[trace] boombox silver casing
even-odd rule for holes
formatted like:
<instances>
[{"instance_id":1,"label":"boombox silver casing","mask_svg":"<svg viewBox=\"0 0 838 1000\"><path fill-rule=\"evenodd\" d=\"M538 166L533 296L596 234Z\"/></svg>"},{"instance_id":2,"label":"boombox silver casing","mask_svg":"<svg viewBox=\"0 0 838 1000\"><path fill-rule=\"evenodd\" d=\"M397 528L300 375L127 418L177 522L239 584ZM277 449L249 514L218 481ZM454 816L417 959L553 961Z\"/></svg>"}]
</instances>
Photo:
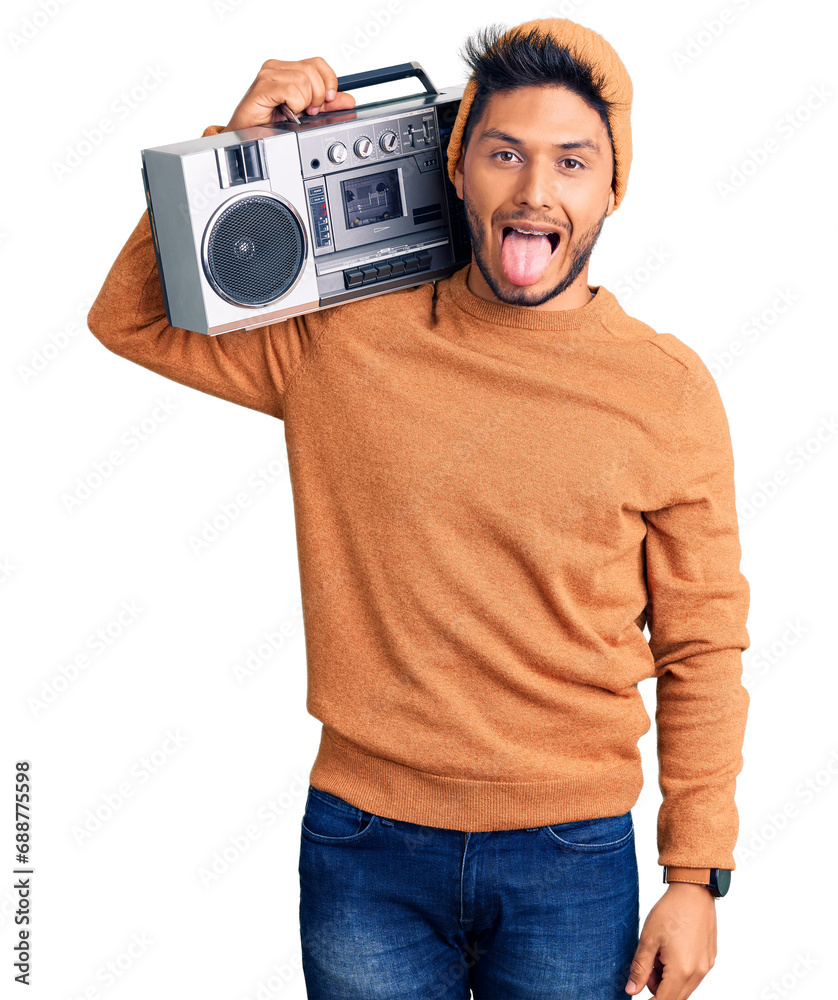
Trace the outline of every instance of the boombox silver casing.
<instances>
[{"instance_id":1,"label":"boombox silver casing","mask_svg":"<svg viewBox=\"0 0 838 1000\"><path fill-rule=\"evenodd\" d=\"M463 89L458 88L371 104L347 110L302 117L301 123L281 122L142 150L142 175L166 314L172 326L211 335L257 327L329 306L447 277L471 259L462 205L448 177L445 152ZM289 286L273 301L244 305L238 291L226 295L224 281L208 266L208 249L215 250L225 218L233 220L224 231L231 246L224 246L225 273L235 283L257 257L274 206L288 234L299 232L283 281ZM402 217L361 219L365 207L356 210L348 199L363 189L370 205L384 197L384 208L398 203ZM254 216L264 225L259 237L237 230L236 215ZM344 143L346 159L338 164L328 159L329 149ZM418 261L423 269L396 274L400 262L408 267ZM355 149L367 150L373 151L363 160ZM392 144L397 135L393 152L385 152L384 144Z\"/></svg>"}]
</instances>

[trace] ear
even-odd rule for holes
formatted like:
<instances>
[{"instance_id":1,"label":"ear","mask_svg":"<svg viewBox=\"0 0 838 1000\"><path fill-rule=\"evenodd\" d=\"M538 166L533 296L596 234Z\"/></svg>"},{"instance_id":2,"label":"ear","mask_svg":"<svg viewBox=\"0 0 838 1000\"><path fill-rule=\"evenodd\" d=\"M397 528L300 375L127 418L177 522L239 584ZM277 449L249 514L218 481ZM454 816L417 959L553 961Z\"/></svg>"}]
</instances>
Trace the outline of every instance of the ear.
<instances>
[{"instance_id":1,"label":"ear","mask_svg":"<svg viewBox=\"0 0 838 1000\"><path fill-rule=\"evenodd\" d=\"M461 201L463 199L463 181L464 177L463 166L464 157L461 151L459 159L455 167L454 185L457 194Z\"/></svg>"},{"instance_id":2,"label":"ear","mask_svg":"<svg viewBox=\"0 0 838 1000\"><path fill-rule=\"evenodd\" d=\"M606 216L610 216L613 212L616 198L615 193L613 187L609 193L608 208L607 206Z\"/></svg>"}]
</instances>

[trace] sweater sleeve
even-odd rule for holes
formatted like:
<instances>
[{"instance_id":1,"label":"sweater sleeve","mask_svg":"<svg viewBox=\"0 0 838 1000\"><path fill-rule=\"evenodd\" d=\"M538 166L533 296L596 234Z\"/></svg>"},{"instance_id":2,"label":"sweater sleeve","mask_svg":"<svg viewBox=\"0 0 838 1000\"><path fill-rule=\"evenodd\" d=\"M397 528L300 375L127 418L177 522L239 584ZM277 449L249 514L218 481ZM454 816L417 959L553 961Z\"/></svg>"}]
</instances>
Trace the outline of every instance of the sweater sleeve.
<instances>
[{"instance_id":1,"label":"sweater sleeve","mask_svg":"<svg viewBox=\"0 0 838 1000\"><path fill-rule=\"evenodd\" d=\"M643 514L647 523L646 554L650 640L656 675L656 716L659 786L663 796L656 826L660 865L735 869L733 853L740 821L734 799L736 778L743 766L742 751L749 696L742 682L741 652L750 645L746 625L750 596L749 584L739 569L741 555L734 492L732 447L727 419L715 381L696 354L683 391L679 433L677 488L670 506Z\"/></svg>"},{"instance_id":2,"label":"sweater sleeve","mask_svg":"<svg viewBox=\"0 0 838 1000\"><path fill-rule=\"evenodd\" d=\"M294 317L252 330L238 330L211 336L170 326L166 316L148 216L145 211L113 264L86 318L91 333L110 351L185 385L282 419L284 395L288 383L305 358L309 345L309 327L302 317ZM214 135L222 130L222 126L209 126L202 135Z\"/></svg>"}]
</instances>

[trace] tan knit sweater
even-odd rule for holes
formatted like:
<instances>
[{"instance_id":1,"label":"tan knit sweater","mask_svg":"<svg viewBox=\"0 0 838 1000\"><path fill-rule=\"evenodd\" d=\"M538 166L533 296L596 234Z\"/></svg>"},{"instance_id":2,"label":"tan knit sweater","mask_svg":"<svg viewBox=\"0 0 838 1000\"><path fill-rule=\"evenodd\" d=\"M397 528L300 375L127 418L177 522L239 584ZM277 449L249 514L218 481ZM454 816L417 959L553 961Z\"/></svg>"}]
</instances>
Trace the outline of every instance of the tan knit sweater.
<instances>
[{"instance_id":1,"label":"tan knit sweater","mask_svg":"<svg viewBox=\"0 0 838 1000\"><path fill-rule=\"evenodd\" d=\"M730 434L717 386L699 356L682 342L627 315L605 286L582 308L546 311L489 302L467 288L468 265L447 279L317 311L258 329L209 337L167 325L147 216L143 214L106 278L87 320L92 333L110 350L178 382L283 419L295 510L308 668L307 710L324 725L310 783L368 811L414 823L471 831L522 828L625 813L637 800L643 781L638 740L651 726L637 683L656 676L659 782L663 797L657 828L659 865L733 868L739 818L734 799L749 700L741 681L741 652L748 647L749 585L741 573Z\"/></svg>"}]
</instances>

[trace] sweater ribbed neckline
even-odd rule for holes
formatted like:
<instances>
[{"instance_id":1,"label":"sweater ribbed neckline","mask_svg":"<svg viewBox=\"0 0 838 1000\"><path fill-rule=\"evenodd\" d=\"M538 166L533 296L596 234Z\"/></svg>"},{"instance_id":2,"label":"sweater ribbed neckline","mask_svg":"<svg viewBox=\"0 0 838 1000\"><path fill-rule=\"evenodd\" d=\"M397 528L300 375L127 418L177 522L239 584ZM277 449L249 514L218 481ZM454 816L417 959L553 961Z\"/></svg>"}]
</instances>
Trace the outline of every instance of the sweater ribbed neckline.
<instances>
[{"instance_id":1,"label":"sweater ribbed neckline","mask_svg":"<svg viewBox=\"0 0 838 1000\"><path fill-rule=\"evenodd\" d=\"M450 276L449 287L451 298L460 309L477 318L492 324L525 329L555 331L578 329L599 330L620 306L616 299L604 286L588 286L594 297L583 306L564 310L546 310L486 300L472 292L467 283L472 264L468 263Z\"/></svg>"}]
</instances>

